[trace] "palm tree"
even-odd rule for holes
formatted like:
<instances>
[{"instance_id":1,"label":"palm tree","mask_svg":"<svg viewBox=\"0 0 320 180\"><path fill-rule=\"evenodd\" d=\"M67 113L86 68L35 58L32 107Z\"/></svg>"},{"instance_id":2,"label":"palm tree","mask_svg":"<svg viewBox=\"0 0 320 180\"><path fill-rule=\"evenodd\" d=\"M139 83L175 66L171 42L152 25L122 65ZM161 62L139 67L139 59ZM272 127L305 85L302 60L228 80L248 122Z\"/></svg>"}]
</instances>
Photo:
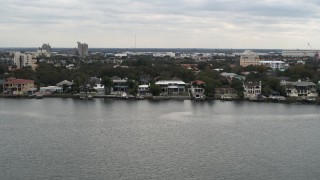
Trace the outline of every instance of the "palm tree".
<instances>
[{"instance_id":1,"label":"palm tree","mask_svg":"<svg viewBox=\"0 0 320 180\"><path fill-rule=\"evenodd\" d=\"M105 94L110 94L111 92L111 87L113 86L113 82L111 78L106 76L102 78L102 80L101 84L105 85L104 86Z\"/></svg>"}]
</instances>

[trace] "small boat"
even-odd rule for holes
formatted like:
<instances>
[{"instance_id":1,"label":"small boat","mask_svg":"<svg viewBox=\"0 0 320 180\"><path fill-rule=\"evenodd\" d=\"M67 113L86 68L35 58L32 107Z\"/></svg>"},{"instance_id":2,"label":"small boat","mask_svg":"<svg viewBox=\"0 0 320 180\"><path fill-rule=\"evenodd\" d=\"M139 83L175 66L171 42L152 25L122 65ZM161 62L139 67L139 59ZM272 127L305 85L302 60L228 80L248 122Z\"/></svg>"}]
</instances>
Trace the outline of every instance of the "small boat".
<instances>
[{"instance_id":1,"label":"small boat","mask_svg":"<svg viewBox=\"0 0 320 180\"><path fill-rule=\"evenodd\" d=\"M140 95L138 95L134 98L140 100L144 99L144 96Z\"/></svg>"},{"instance_id":2,"label":"small boat","mask_svg":"<svg viewBox=\"0 0 320 180\"><path fill-rule=\"evenodd\" d=\"M93 100L93 97L90 93L87 97L88 100Z\"/></svg>"},{"instance_id":3,"label":"small boat","mask_svg":"<svg viewBox=\"0 0 320 180\"><path fill-rule=\"evenodd\" d=\"M121 98L126 99L130 98L129 97L127 93L125 92L124 91L121 95Z\"/></svg>"},{"instance_id":4,"label":"small boat","mask_svg":"<svg viewBox=\"0 0 320 180\"><path fill-rule=\"evenodd\" d=\"M232 97L230 96L221 96L221 100L226 101L232 101Z\"/></svg>"},{"instance_id":5,"label":"small boat","mask_svg":"<svg viewBox=\"0 0 320 180\"><path fill-rule=\"evenodd\" d=\"M93 96L90 94L88 95L84 95L80 96L80 99L85 100L93 100Z\"/></svg>"}]
</instances>

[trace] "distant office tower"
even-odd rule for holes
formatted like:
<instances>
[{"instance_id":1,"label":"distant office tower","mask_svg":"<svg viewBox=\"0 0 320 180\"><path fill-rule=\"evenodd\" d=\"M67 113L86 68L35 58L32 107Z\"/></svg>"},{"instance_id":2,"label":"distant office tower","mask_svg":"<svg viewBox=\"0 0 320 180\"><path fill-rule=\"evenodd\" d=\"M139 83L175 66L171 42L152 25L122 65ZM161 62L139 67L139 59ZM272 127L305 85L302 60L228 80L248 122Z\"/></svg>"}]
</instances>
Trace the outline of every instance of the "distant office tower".
<instances>
[{"instance_id":1,"label":"distant office tower","mask_svg":"<svg viewBox=\"0 0 320 180\"><path fill-rule=\"evenodd\" d=\"M43 44L41 48L41 50L45 50L46 52L50 54L51 52L51 48L50 44Z\"/></svg>"},{"instance_id":2,"label":"distant office tower","mask_svg":"<svg viewBox=\"0 0 320 180\"><path fill-rule=\"evenodd\" d=\"M77 51L79 56L82 57L88 56L88 44L84 43L83 44L79 42L76 43L78 43L78 47Z\"/></svg>"}]
</instances>

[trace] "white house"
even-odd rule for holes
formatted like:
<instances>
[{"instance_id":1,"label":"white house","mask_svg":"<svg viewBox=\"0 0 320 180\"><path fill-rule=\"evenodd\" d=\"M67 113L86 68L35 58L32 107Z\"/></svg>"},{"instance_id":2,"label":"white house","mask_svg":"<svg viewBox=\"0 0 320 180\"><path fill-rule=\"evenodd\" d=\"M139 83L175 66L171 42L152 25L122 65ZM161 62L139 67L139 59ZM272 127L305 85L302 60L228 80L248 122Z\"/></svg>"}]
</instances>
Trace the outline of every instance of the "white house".
<instances>
[{"instance_id":1,"label":"white house","mask_svg":"<svg viewBox=\"0 0 320 180\"><path fill-rule=\"evenodd\" d=\"M138 94L143 95L145 95L151 92L150 91L149 85L139 85L138 90Z\"/></svg>"},{"instance_id":2,"label":"white house","mask_svg":"<svg viewBox=\"0 0 320 180\"><path fill-rule=\"evenodd\" d=\"M54 92L58 93L62 93L63 92L63 88L58 86L48 86L46 87L40 87L40 92L43 93L56 93Z\"/></svg>"},{"instance_id":3,"label":"white house","mask_svg":"<svg viewBox=\"0 0 320 180\"><path fill-rule=\"evenodd\" d=\"M93 88L94 89L98 92L97 93L105 94L104 93L104 85L100 84L95 84Z\"/></svg>"},{"instance_id":4,"label":"white house","mask_svg":"<svg viewBox=\"0 0 320 180\"><path fill-rule=\"evenodd\" d=\"M185 82L178 80L165 80L161 81L157 81L155 84L160 86L162 89L162 95L181 95L185 93Z\"/></svg>"},{"instance_id":5,"label":"white house","mask_svg":"<svg viewBox=\"0 0 320 180\"><path fill-rule=\"evenodd\" d=\"M205 84L205 82L198 80L197 80L193 82L191 88L190 87L191 95L192 97L196 99L205 99L205 89L203 88Z\"/></svg>"},{"instance_id":6,"label":"white house","mask_svg":"<svg viewBox=\"0 0 320 180\"><path fill-rule=\"evenodd\" d=\"M127 92L128 88L128 80L126 79L122 79L118 77L114 76L113 78L112 76L113 86L111 90L112 94L116 94L120 93Z\"/></svg>"},{"instance_id":7,"label":"white house","mask_svg":"<svg viewBox=\"0 0 320 180\"><path fill-rule=\"evenodd\" d=\"M262 88L261 81L257 82L249 82L243 83L244 91L244 97L247 98L251 98L260 94L261 94Z\"/></svg>"},{"instance_id":8,"label":"white house","mask_svg":"<svg viewBox=\"0 0 320 180\"><path fill-rule=\"evenodd\" d=\"M282 85L283 85L287 88L286 89L287 96L292 97L317 97L318 95L317 91L316 90L316 84L312 82L310 82L298 80L299 81L293 82L283 82Z\"/></svg>"}]
</instances>

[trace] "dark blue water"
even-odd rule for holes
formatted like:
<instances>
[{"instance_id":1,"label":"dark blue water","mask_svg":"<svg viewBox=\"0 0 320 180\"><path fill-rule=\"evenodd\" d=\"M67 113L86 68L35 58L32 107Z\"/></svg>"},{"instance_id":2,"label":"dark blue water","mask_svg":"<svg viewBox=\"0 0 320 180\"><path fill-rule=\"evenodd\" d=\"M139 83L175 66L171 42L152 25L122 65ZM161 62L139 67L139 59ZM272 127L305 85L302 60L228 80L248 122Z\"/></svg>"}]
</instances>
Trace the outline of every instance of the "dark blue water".
<instances>
[{"instance_id":1,"label":"dark blue water","mask_svg":"<svg viewBox=\"0 0 320 180\"><path fill-rule=\"evenodd\" d=\"M290 180L313 179L320 179L320 116L319 106L307 105L288 105L282 104L237 102L193 102L188 100L184 101L129 101L96 99L92 101L86 101L74 99L58 99L0 99L0 179L286 179Z\"/></svg>"}]
</instances>

